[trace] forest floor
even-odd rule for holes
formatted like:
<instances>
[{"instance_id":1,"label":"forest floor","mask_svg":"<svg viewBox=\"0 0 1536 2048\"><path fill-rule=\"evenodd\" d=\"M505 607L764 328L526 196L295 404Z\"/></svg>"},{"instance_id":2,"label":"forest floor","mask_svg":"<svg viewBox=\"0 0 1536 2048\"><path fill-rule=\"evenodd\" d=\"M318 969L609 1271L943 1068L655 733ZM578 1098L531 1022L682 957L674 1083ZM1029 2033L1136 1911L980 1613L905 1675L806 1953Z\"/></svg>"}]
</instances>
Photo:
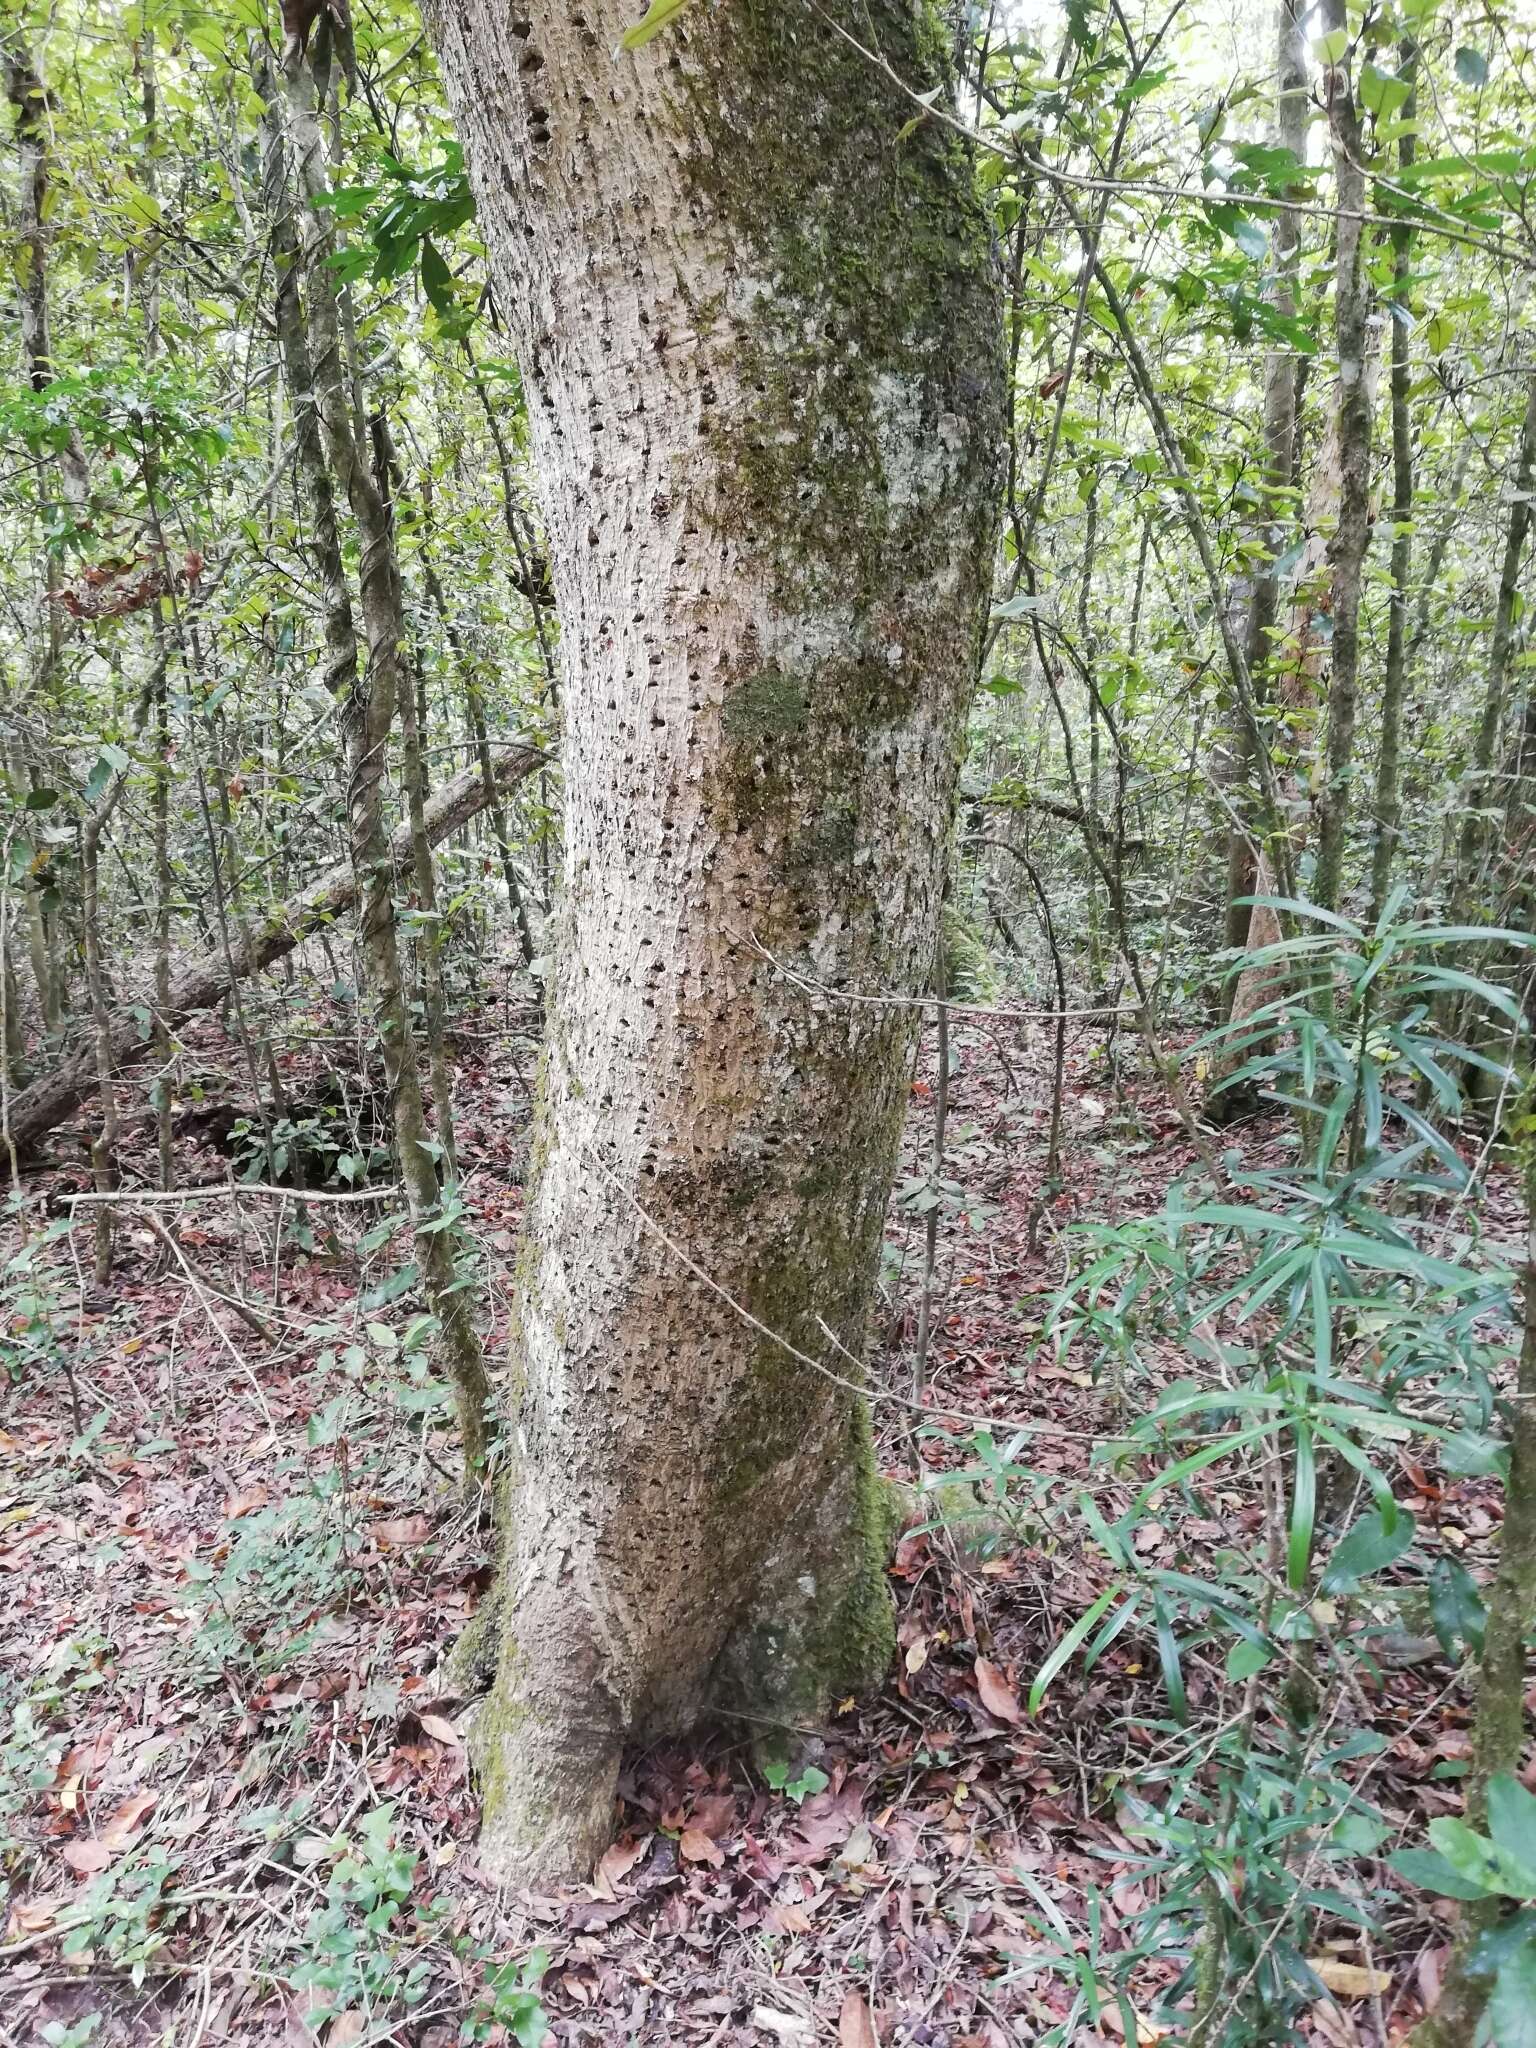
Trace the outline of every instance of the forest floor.
<instances>
[{"instance_id":1,"label":"forest floor","mask_svg":"<svg viewBox=\"0 0 1536 2048\"><path fill-rule=\"evenodd\" d=\"M52 1162L31 1175L32 1244L3 1275L15 1373L0 1413L0 1859L11 1892L0 1941L0 2040L19 2043L446 2043L538 2040L541 2014L559 2043L833 2043L846 2048L1013 2048L1070 2019L1082 1976L1103 1981L1149 1898L1120 1801L1172 1763L1189 1736L1171 1720L1155 1646L1127 1627L1088 1671L1069 1661L1031 1715L1030 1683L1111 1574L1073 1495L1082 1481L1107 1515L1129 1502L1143 1474L1094 1462L1094 1448L1157 1397L1039 1342L1047 1303L1073 1256L1066 1225L1152 1213L1193 1155L1170 1104L1144 1075L1116 1089L1096 1024L1075 1028L1067 1051L1065 1184L1028 1249L1047 1138L1052 1045L1039 1026L957 1026L948 1169L957 1191L941 1212L926 1465L973 1468L988 1450L974 1417L1051 1422L1019 1451L1006 1541L941 1527L904 1536L892 1569L901 1657L883 1694L848 1704L824 1734L817 1765L768 1783L748 1740L730 1729L631 1759L621 1832L590 1886L560 1897L496 1896L475 1873L476 1801L444 1657L489 1581L488 1532L458 1489L449 1416L410 1332L417 1305L398 1283L406 1242L373 1229L388 1202L311 1209L312 1249L293 1243L296 1204L211 1198L178 1212L174 1254L140 1208L124 1208L111 1284L90 1284L92 1215L63 1199L90 1184L76 1138L56 1133ZM1343 1721L1381 1736L1354 1768L1393 1845L1420 1842L1428 1817L1457 1811L1469 1716L1459 1673L1433 1643L1357 1678ZM460 1016L458 1117L468 1205L487 1260L498 1359L539 1020L525 989ZM1396 2040L1436 1989L1449 1923L1370 1855L1346 1867L1346 1882L1375 1898L1376 1949L1344 1922L1311 1937L1313 1964L1334 1989L1305 2015L1302 2037L1335 2048ZM291 1000L281 1067L290 1094L361 1102L348 1014L333 1001ZM1498 1513L1493 1485L1405 1464L1396 1478L1436 1543L1482 1573ZM1218 1471L1205 1482L1212 1518L1143 1523L1137 1548L1197 1572L1223 1544L1258 1544L1263 1504ZM237 1052L210 1019L192 1045L210 1107L182 1132L183 1182L225 1180L218 1103L249 1100ZM890 1228L884 1386L909 1382L923 1221L897 1201ZM1196 1728L1230 1711L1231 1681L1192 1644L1183 1667ZM1125 2040L1123 2010L1088 2003L1064 2036L1082 2047ZM878 1408L887 1470L910 1472L911 1445L899 1405ZM928 1149L933 1049L915 1086L908 1172ZM128 1180L154 1186L152 1129L130 1128ZM1135 1987L1141 2013L1173 1974L1153 1963ZM1254 1124L1242 1142L1260 1155L1275 1131Z\"/></svg>"}]
</instances>

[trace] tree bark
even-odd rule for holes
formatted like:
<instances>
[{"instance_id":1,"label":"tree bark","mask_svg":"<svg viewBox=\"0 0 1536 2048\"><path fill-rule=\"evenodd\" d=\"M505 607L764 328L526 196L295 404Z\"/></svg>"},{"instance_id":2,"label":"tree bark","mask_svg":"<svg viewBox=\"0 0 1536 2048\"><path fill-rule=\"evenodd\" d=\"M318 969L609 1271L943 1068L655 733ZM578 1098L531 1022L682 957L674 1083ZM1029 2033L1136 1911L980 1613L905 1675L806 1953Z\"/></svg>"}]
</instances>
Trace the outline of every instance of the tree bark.
<instances>
[{"instance_id":1,"label":"tree bark","mask_svg":"<svg viewBox=\"0 0 1536 2048\"><path fill-rule=\"evenodd\" d=\"M1494 809L1493 770L1506 708L1507 680L1514 647L1522 559L1532 523L1532 495L1536 477L1536 373L1528 381L1495 607L1495 615L1482 705L1464 785L1455 882L1452 894L1451 922L1466 922L1476 914Z\"/></svg>"},{"instance_id":2,"label":"tree bark","mask_svg":"<svg viewBox=\"0 0 1536 2048\"><path fill-rule=\"evenodd\" d=\"M254 922L232 952L232 970L218 954L200 955L170 974L164 1018L169 1033L178 1030L191 1016L222 1003L234 983L279 960L309 936L348 912L356 902L357 878L349 862L329 871L301 894ZM19 1155L24 1155L79 1106L97 1083L94 1044L78 1046L56 1069L17 1094L11 1106L11 1135ZM478 763L440 790L427 807L427 831L435 844L458 830L486 806L487 792ZM144 1044L137 1008L112 1012L109 1022L111 1058L115 1069L141 1056ZM535 748L515 747L497 758L495 788L503 794L543 765L546 757ZM391 864L403 864L411 858L409 827L401 826L389 843Z\"/></svg>"},{"instance_id":3,"label":"tree bark","mask_svg":"<svg viewBox=\"0 0 1536 2048\"><path fill-rule=\"evenodd\" d=\"M1293 494L1298 394L1296 349L1278 342L1266 353L1264 375L1264 419L1265 461L1264 543L1269 559L1256 574L1245 627L1245 654L1256 700L1263 698L1272 655L1281 581L1277 565L1283 555ZM1308 115L1308 48L1297 0L1279 0L1276 18L1276 140L1302 167L1306 164ZM1252 821L1243 818L1229 829L1225 947L1233 952L1247 945L1253 910L1246 897L1273 892L1271 873L1260 874ZM1282 317L1294 319L1301 234L1299 215L1282 210L1274 217L1274 308ZM1237 784L1253 772L1253 736L1239 708L1234 710L1234 728L1229 747L1236 771L1229 779ZM1228 982L1225 1008L1237 990L1235 980Z\"/></svg>"},{"instance_id":4,"label":"tree bark","mask_svg":"<svg viewBox=\"0 0 1536 2048\"><path fill-rule=\"evenodd\" d=\"M1393 505L1388 641L1381 710L1381 729L1373 806L1375 838L1372 848L1370 926L1377 925L1388 898L1401 817L1401 728L1407 690L1409 585L1412 565L1414 480L1410 400L1412 377L1408 327L1413 233L1407 226L1392 229L1394 257L1390 379ZM1415 157L1415 136L1410 131L1399 137L1398 156L1400 173L1410 171ZM1402 53L1403 74L1412 79L1417 67L1417 45L1405 43ZM1417 114L1417 93L1411 89L1403 110L1404 125L1411 129Z\"/></svg>"},{"instance_id":5,"label":"tree bark","mask_svg":"<svg viewBox=\"0 0 1536 2048\"><path fill-rule=\"evenodd\" d=\"M807 998L790 973L839 991L921 991L933 956L960 738L987 596L1002 433L1000 297L967 150L815 12L756 0L688 11L633 57L612 57L632 9L618 0L510 14L497 0L440 0L430 9L504 309L514 312L561 631L567 798L562 919L515 1314L519 1458L506 1487L499 1675L479 1725L485 1808L480 1860L501 1877L555 1879L587 1868L609 1836L621 1748L731 1706L790 1723L883 1674L892 1649L883 1489L856 1380L906 1091L914 1008ZM940 35L906 0L871 0L858 32L916 90L944 85Z\"/></svg>"},{"instance_id":6,"label":"tree bark","mask_svg":"<svg viewBox=\"0 0 1536 2048\"><path fill-rule=\"evenodd\" d=\"M1536 1617L1536 1082L1528 1079L1512 1125L1522 1166L1527 1213L1527 1244L1522 1286L1523 1332L1516 1387L1508 1406L1509 1466L1498 1561L1488 1590L1464 1813L1468 1825L1485 1830L1489 1784L1495 1776L1519 1771L1526 1735L1524 1700L1528 1642ZM1497 1897L1464 1903L1459 1935L1436 2007L1410 2034L1407 2048L1474 2048L1492 1980L1471 1964L1477 1936L1497 1925L1507 1910Z\"/></svg>"},{"instance_id":7,"label":"tree bark","mask_svg":"<svg viewBox=\"0 0 1536 2048\"><path fill-rule=\"evenodd\" d=\"M1316 864L1311 895L1321 907L1336 909L1340 895L1350 812L1359 679L1359 619L1364 563L1371 533L1370 472L1374 385L1369 324L1371 289L1367 272L1363 219L1368 197L1364 150L1349 71L1340 62L1323 73L1336 186L1334 315L1338 368L1336 411L1339 486L1337 521L1327 549L1329 600L1332 624L1324 780L1319 804ZM1346 30L1345 0L1324 0L1319 19L1325 33Z\"/></svg>"},{"instance_id":8,"label":"tree bark","mask_svg":"<svg viewBox=\"0 0 1536 2048\"><path fill-rule=\"evenodd\" d=\"M1301 849L1307 806L1300 766L1326 699L1327 729L1312 899L1330 908L1338 894L1347 826L1358 695L1358 621L1364 557L1370 534L1369 497L1370 424L1379 361L1371 340L1358 215L1366 206L1358 126L1348 75L1338 67L1325 72L1336 173L1335 329L1339 380L1312 469L1305 511L1305 535L1292 604L1290 627L1273 660L1275 727L1283 762L1279 775L1288 844L1263 847L1255 875L1255 896L1285 894L1276 868L1287 851L1292 867ZM1229 1015L1235 1034L1282 990L1274 971L1245 964L1236 980ZM1251 956L1277 944L1284 934L1278 912L1259 903L1251 911L1245 950ZM1328 28L1342 27L1342 0L1328 0L1325 15ZM1233 1060L1250 1057L1255 1047L1245 1039ZM1292 412L1292 448L1296 441L1296 414Z\"/></svg>"}]
</instances>

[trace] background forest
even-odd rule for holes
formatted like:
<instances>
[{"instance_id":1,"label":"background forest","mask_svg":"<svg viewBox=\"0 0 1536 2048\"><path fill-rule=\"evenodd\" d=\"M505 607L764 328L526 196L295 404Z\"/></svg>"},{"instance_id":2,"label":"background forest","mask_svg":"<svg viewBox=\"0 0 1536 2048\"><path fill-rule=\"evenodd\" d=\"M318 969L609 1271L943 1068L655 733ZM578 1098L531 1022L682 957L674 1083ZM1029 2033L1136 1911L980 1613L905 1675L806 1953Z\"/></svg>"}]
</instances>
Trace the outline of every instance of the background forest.
<instances>
[{"instance_id":1,"label":"background forest","mask_svg":"<svg viewBox=\"0 0 1536 2048\"><path fill-rule=\"evenodd\" d=\"M10 0L0 141L9 284L0 372L0 1161L6 1184L0 1408L2 2035L23 2042L403 2041L946 2044L1536 2044L1536 1796L1526 1787L1527 1639L1536 1618L1536 1104L1528 1077L1536 855L1536 692L1527 541L1536 499L1536 14L1508 0L1024 4L945 12L950 91L905 84L864 12L802 0L905 106L894 149L947 133L971 163L1003 289L1004 488L933 978L914 988L795 985L811 1004L900 1004L922 1016L868 1359L879 1469L901 1485L893 1675L810 1730L733 1722L627 1756L616 1839L588 1884L494 1893L477 1881L473 1618L493 1578L485 1474L506 1452L518 1224L562 901L562 643L522 376L427 31L411 6ZM612 66L653 63L704 0L656 0ZM915 553L879 564L893 592L937 571ZM786 709L754 707L770 753Z\"/></svg>"}]
</instances>

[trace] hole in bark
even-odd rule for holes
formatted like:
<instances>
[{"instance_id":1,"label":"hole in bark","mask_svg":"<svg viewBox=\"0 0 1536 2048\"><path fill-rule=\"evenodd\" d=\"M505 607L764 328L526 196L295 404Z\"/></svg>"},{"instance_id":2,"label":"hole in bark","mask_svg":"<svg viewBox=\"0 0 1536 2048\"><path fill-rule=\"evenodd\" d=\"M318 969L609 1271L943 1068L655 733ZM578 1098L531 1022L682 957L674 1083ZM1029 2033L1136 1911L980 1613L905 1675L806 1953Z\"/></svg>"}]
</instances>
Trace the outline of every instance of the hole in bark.
<instances>
[{"instance_id":1,"label":"hole in bark","mask_svg":"<svg viewBox=\"0 0 1536 2048\"><path fill-rule=\"evenodd\" d=\"M521 73L529 74L536 73L544 67L545 60L541 52L531 46L523 55L519 62L518 68Z\"/></svg>"}]
</instances>

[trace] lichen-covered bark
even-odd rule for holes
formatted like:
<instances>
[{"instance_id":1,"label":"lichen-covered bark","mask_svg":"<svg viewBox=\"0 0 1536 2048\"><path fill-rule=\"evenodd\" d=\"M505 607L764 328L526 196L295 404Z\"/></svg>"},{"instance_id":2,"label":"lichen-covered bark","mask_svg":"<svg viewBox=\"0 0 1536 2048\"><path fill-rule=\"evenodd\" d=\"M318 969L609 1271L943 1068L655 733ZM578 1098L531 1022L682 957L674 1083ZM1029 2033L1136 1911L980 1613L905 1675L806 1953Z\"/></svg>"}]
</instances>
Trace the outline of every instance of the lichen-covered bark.
<instances>
[{"instance_id":1,"label":"lichen-covered bark","mask_svg":"<svg viewBox=\"0 0 1536 2048\"><path fill-rule=\"evenodd\" d=\"M606 1840L620 1748L725 1704L792 1720L884 1670L891 1646L883 1507L862 1400L786 1349L855 1376L903 1106L912 1010L807 997L791 976L845 991L921 990L932 958L961 724L988 581L1001 420L1000 331L990 252L963 144L869 65L817 10L756 0L693 8L634 58L612 57L630 12L616 0L507 10L496 0L441 0L431 11L506 315L516 323L561 627L567 804L562 925L518 1293L514 1364L524 1383L516 1460L505 1498L501 1658L482 1726L486 1866L508 1877L576 1873ZM942 82L941 36L906 0L875 0L857 26L918 92Z\"/></svg>"}]
</instances>

